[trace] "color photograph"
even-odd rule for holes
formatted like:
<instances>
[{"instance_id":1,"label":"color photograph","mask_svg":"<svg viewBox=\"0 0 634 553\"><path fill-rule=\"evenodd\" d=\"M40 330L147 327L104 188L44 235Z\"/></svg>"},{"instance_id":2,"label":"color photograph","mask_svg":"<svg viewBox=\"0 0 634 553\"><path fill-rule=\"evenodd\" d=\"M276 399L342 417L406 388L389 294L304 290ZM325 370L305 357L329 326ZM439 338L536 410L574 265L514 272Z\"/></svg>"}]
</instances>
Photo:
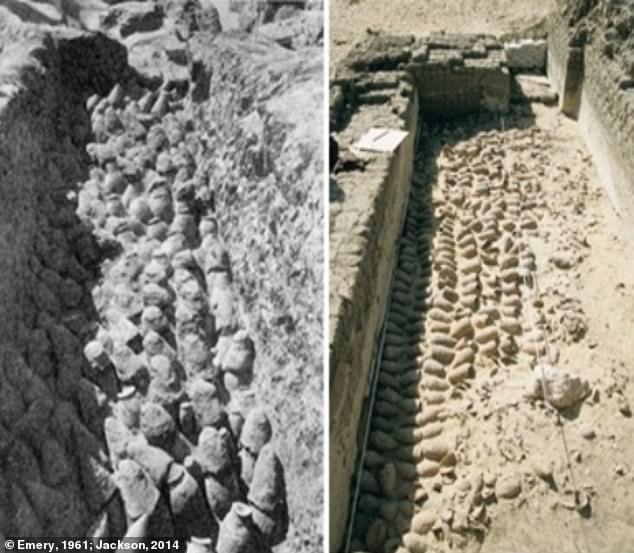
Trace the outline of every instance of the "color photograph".
<instances>
[{"instance_id":1,"label":"color photograph","mask_svg":"<svg viewBox=\"0 0 634 553\"><path fill-rule=\"evenodd\" d=\"M330 4L329 158L329 548L337 553L534 553L554 550L562 553L625 552L634 551L633 409L634 237L634 3L613 0L463 1L417 0L332 0Z\"/></svg>"}]
</instances>

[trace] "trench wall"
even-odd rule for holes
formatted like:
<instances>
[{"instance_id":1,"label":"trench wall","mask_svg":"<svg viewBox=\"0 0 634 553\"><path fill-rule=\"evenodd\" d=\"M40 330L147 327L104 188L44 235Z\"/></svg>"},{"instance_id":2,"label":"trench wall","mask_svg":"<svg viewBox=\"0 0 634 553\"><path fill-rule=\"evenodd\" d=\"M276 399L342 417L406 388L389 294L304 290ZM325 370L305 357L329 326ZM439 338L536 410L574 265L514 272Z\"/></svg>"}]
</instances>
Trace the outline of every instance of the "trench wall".
<instances>
[{"instance_id":1,"label":"trench wall","mask_svg":"<svg viewBox=\"0 0 634 553\"><path fill-rule=\"evenodd\" d=\"M371 371L376 359L377 338L386 306L388 287L403 210L409 191L412 169L414 142L418 117L418 100L413 95L408 101L402 117L396 126L410 133L394 154L381 154L372 159L363 172L354 172L341 179L341 185L347 194L344 211L340 213L331 229L330 267L331 271L330 314L330 498L331 506L330 515L331 551L337 551L344 533L350 502L352 481L362 436L362 424L365 405L369 395Z\"/></svg>"},{"instance_id":2,"label":"trench wall","mask_svg":"<svg viewBox=\"0 0 634 553\"><path fill-rule=\"evenodd\" d=\"M122 75L127 66L125 50L103 36L72 34L58 38L44 33L3 48L0 58L0 297L2 316L0 323L0 534L28 536L83 536L103 511L110 510L113 535L122 535L125 529L122 506L115 497L114 485L107 472L104 442L100 435L100 422L81 397L82 368L80 350L84 334L96 320L89 286L100 254L90 234L75 215L76 205L69 194L86 175L83 147L90 132L90 122L82 104L91 92L107 92Z\"/></svg>"},{"instance_id":3,"label":"trench wall","mask_svg":"<svg viewBox=\"0 0 634 553\"><path fill-rule=\"evenodd\" d=\"M634 88L621 88L622 71L615 62L603 54L600 40L589 41L585 46L573 46L572 31L558 14L551 16L548 45L548 76L560 95L560 107L562 111L578 120L580 130L591 152L601 180L605 187L614 208L630 229L634 229Z\"/></svg>"},{"instance_id":4,"label":"trench wall","mask_svg":"<svg viewBox=\"0 0 634 553\"><path fill-rule=\"evenodd\" d=\"M125 52L103 36L70 36L58 39L43 36L5 48L0 57L0 199L0 304L5 312L0 324L0 344L19 339L19 322L29 319L24 277L30 253L34 250L38 232L38 204L49 201L71 208L64 195L82 178L81 152L87 131L87 120L72 102L81 102L84 96L97 89L107 90L127 66Z\"/></svg>"},{"instance_id":5,"label":"trench wall","mask_svg":"<svg viewBox=\"0 0 634 553\"><path fill-rule=\"evenodd\" d=\"M214 152L205 165L216 203L216 215L225 242L229 244L232 270L242 318L253 339L257 353L253 389L257 389L255 400L266 407L275 429L276 450L285 469L290 520L288 536L276 553L323 550L323 365L323 223L322 70L322 51L316 47L291 51L266 41L255 42L228 34L216 37L211 45L204 40L194 45L194 53L205 63L211 94L196 123L201 134L206 133L209 151Z\"/></svg>"}]
</instances>

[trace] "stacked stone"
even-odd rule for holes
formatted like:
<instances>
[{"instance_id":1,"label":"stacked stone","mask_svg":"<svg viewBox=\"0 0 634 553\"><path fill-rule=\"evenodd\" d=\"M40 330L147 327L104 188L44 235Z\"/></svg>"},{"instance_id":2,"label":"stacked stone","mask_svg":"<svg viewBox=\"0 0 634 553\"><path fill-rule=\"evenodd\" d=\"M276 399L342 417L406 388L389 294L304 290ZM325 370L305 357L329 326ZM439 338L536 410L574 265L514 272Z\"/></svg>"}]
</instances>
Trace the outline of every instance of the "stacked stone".
<instances>
[{"instance_id":1,"label":"stacked stone","mask_svg":"<svg viewBox=\"0 0 634 553\"><path fill-rule=\"evenodd\" d=\"M94 165L78 196L78 214L91 228L109 259L102 264L103 280L92 292L101 317L99 328L83 350L94 381L103 392L105 419L103 426L115 483L123 501L127 530L151 536L184 536L199 546L221 553L266 551L285 540L288 523L283 469L271 443L272 429L266 413L256 407L247 412L243 398L250 393L255 356L254 344L241 323L233 287L230 260L214 215L213 192L198 162L203 156L192 121L186 114L183 97L176 90L149 90L138 87L117 85L106 98L92 97L87 101L95 141L86 147Z\"/></svg>"},{"instance_id":2,"label":"stacked stone","mask_svg":"<svg viewBox=\"0 0 634 553\"><path fill-rule=\"evenodd\" d=\"M386 334L369 442L362 474L352 551L415 553L423 552L440 539L450 547L471 532L479 533L489 525L488 505L493 499L512 500L521 494L521 482L515 473L487 474L467 466L471 463L461 458L460 430L451 420L460 411L461 390L468 388L478 371L492 371L501 365L534 364L545 354L546 342L542 321L531 321L524 312L531 286L536 259L525 240L537 229L536 208L543 203L538 182L523 163L505 164L506 143L538 150L541 144L537 131L483 132L454 144L454 135L447 131L439 137L447 142L437 160L438 174L429 174L424 159L416 160L418 171L413 180L404 234L401 239L386 325Z\"/></svg>"}]
</instances>

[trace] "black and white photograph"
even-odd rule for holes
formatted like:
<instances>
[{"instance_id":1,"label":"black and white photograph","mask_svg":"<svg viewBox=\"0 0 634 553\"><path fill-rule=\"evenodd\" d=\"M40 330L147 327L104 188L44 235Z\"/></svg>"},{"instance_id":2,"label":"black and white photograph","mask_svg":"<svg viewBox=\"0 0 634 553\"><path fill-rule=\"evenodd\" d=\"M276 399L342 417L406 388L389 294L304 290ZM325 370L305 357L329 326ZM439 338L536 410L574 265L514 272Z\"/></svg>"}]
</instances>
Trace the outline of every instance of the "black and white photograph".
<instances>
[{"instance_id":1,"label":"black and white photograph","mask_svg":"<svg viewBox=\"0 0 634 553\"><path fill-rule=\"evenodd\" d=\"M324 492L323 334L324 312L324 4L318 1L232 0L1 0L0 7L0 529L3 551L27 547L64 552L137 549L195 553L317 553L323 550Z\"/></svg>"}]
</instances>

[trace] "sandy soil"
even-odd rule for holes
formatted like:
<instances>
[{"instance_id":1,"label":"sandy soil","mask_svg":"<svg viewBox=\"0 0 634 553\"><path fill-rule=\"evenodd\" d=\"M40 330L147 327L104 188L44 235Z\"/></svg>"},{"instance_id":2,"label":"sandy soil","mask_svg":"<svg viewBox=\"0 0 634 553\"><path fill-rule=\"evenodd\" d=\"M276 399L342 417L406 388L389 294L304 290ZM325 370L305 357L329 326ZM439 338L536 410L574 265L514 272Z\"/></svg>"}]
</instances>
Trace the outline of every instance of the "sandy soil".
<instances>
[{"instance_id":1,"label":"sandy soil","mask_svg":"<svg viewBox=\"0 0 634 553\"><path fill-rule=\"evenodd\" d=\"M533 553L537 551L630 553L634 539L633 444L629 437L633 429L634 387L629 373L634 347L628 338L634 330L634 276L631 245L603 190L576 125L552 108L536 106L534 114L518 113L506 119L503 133L499 121L473 118L445 128L433 127L416 162L416 171L394 285L379 384L357 518L353 551L467 551L471 553ZM585 397L558 411L535 396L535 366L545 362L588 384ZM509 286L509 255L495 254L490 232L520 257L520 266L531 270L533 286L522 280ZM479 283L475 297L470 286L473 255L478 262ZM498 183L500 162L509 170L506 184ZM463 321L470 321L473 338L459 330ZM473 213L485 229L470 231ZM457 285L449 277L455 262ZM501 198L506 207L494 211Z\"/></svg>"},{"instance_id":2,"label":"sandy soil","mask_svg":"<svg viewBox=\"0 0 634 553\"><path fill-rule=\"evenodd\" d=\"M588 152L574 122L547 108L537 109L536 125L543 131L548 148L544 162L545 174L541 182L545 202L538 235L530 241L536 256L538 280L547 328L554 343L553 354L559 356L558 367L589 380L596 393L594 400L584 402L578 410L563 418L562 434L553 424L541 425L538 420L523 419L528 450L541 451L554 463L562 467L568 460L562 437L563 432L572 463L572 471L567 473L591 498L592 513L587 519L565 507L565 489L536 492L516 511L510 510L497 520L482 553L500 553L511 549L518 553L549 549L567 553L590 553L596 551L627 553L634 550L634 492L634 445L629 438L634 427L634 421L627 413L634 403L634 389L630 368L634 355L634 345L628 338L634 331L634 245L628 239L624 224L616 215L600 182ZM583 436L590 428L597 437L589 439ZM570 268L563 268L569 259L572 263Z\"/></svg>"},{"instance_id":3,"label":"sandy soil","mask_svg":"<svg viewBox=\"0 0 634 553\"><path fill-rule=\"evenodd\" d=\"M368 29L400 34L424 34L432 31L463 32L472 32L498 34L516 31L536 23L555 7L555 0L536 0L532 2L523 2L515 0L489 0L485 10L481 0L448 1L444 0L395 0L388 2L381 2L377 0L332 0L330 4L331 67L339 61L351 47Z\"/></svg>"}]
</instances>

